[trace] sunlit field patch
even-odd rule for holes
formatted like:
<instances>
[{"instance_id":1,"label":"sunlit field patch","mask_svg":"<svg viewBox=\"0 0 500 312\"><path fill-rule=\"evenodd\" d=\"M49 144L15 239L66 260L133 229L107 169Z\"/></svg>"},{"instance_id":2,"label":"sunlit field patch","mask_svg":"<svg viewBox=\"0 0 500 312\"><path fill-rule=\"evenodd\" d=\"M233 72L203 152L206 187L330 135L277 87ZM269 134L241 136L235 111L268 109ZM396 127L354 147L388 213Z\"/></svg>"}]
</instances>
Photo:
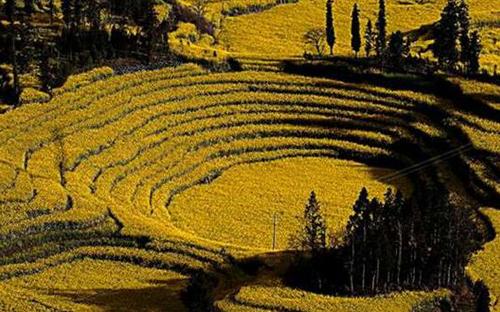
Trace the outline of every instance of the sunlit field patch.
<instances>
[{"instance_id":1,"label":"sunlit field patch","mask_svg":"<svg viewBox=\"0 0 500 312\"><path fill-rule=\"evenodd\" d=\"M314 190L318 197L328 224L337 235L345 225L352 210L352 204L357 197L361 185L366 186L372 196L382 197L387 187L394 186L409 189L408 181L400 180L392 186L376 179L391 173L391 170L369 167L359 163L326 158L291 158L270 162L242 165L229 170L211 184L194 187L175 198L169 208L174 223L187 231L193 232L202 237L233 244L251 247L268 248L272 247L273 223L273 214L277 213L277 249L287 248L288 238L299 226L298 218L301 214L309 193Z\"/></svg>"},{"instance_id":2,"label":"sunlit field patch","mask_svg":"<svg viewBox=\"0 0 500 312\"><path fill-rule=\"evenodd\" d=\"M36 294L39 300L51 306L79 311L83 310L90 311L116 310L125 307L131 311L138 311L148 307L149 311L161 311L167 303L170 311L183 311L179 296L186 277L180 274L170 271L147 268L125 263L103 260L94 260L87 259L63 264L34 275L12 279L5 285L20 293L29 292Z\"/></svg>"},{"instance_id":3,"label":"sunlit field patch","mask_svg":"<svg viewBox=\"0 0 500 312\"><path fill-rule=\"evenodd\" d=\"M326 1L318 0L302 0L297 3L279 6L260 13L229 18L226 22L222 36L224 45L236 56L252 55L256 57L265 58L271 57L278 58L285 58L302 55L305 49L303 38L304 33L315 27L324 27ZM407 32L435 22L439 19L440 13L446 1L440 0L436 1L425 1L424 5L414 1L388 1L387 6L388 32L399 31ZM481 62L493 72L493 64L497 63L499 50L498 43L499 36L498 27L493 23L489 23L492 19L492 12L498 14L498 9L491 1L481 0L470 0L469 3L472 20L478 25L487 25L479 27L482 35L485 39L485 50ZM353 2L335 1L333 10L334 14L336 38L335 55L353 55L350 44L350 21ZM363 33L368 19L375 23L378 1L358 1L361 11L361 32Z\"/></svg>"},{"instance_id":4,"label":"sunlit field patch","mask_svg":"<svg viewBox=\"0 0 500 312\"><path fill-rule=\"evenodd\" d=\"M332 311L343 312L396 312L411 311L418 303L438 297L444 297L447 295L446 291L424 292L407 292L385 296L379 296L366 298L354 297L339 297L319 295L277 285L275 286L257 286L243 287L233 300L227 300L218 302L218 306L223 312L252 311L247 309L253 307L264 311L275 310L286 310L308 312L328 312Z\"/></svg>"}]
</instances>

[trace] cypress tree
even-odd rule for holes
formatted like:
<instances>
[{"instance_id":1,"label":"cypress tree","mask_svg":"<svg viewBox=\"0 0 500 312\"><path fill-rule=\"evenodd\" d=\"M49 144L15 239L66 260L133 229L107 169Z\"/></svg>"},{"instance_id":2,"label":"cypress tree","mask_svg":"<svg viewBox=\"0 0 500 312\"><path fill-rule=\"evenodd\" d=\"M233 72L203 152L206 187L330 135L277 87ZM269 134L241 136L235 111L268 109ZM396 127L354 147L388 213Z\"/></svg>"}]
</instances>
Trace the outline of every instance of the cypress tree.
<instances>
[{"instance_id":1,"label":"cypress tree","mask_svg":"<svg viewBox=\"0 0 500 312\"><path fill-rule=\"evenodd\" d=\"M333 55L333 51L336 39L335 34L334 24L333 11L333 0L327 0L326 7L326 31L327 43L330 49L330 55Z\"/></svg>"},{"instance_id":2,"label":"cypress tree","mask_svg":"<svg viewBox=\"0 0 500 312\"><path fill-rule=\"evenodd\" d=\"M374 44L374 37L375 35L373 31L372 24L371 20L369 19L366 26L365 35L365 52L367 57L369 57L372 50L373 50Z\"/></svg>"},{"instance_id":3,"label":"cypress tree","mask_svg":"<svg viewBox=\"0 0 500 312\"><path fill-rule=\"evenodd\" d=\"M385 51L386 43L386 28L387 24L386 17L385 0L379 0L379 8L377 20L376 25L377 33L376 46L376 50L377 56L381 57L384 51Z\"/></svg>"},{"instance_id":4,"label":"cypress tree","mask_svg":"<svg viewBox=\"0 0 500 312\"><path fill-rule=\"evenodd\" d=\"M359 16L359 11L357 3L355 3L353 7L351 24L351 47L355 53L356 58L358 54L361 47L360 25Z\"/></svg>"}]
</instances>

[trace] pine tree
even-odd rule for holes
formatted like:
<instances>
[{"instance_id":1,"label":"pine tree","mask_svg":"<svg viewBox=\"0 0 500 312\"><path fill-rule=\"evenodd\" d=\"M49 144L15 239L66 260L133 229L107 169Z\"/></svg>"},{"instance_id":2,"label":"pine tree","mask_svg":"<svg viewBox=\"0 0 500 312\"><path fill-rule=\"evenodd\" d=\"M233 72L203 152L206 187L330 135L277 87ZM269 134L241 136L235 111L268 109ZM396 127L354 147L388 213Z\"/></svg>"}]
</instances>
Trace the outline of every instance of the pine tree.
<instances>
[{"instance_id":1,"label":"pine tree","mask_svg":"<svg viewBox=\"0 0 500 312\"><path fill-rule=\"evenodd\" d=\"M476 31L471 32L468 57L467 63L468 61L468 73L473 74L474 74L478 73L480 67L479 60L480 55L482 47L480 37L478 32Z\"/></svg>"},{"instance_id":2,"label":"pine tree","mask_svg":"<svg viewBox=\"0 0 500 312\"><path fill-rule=\"evenodd\" d=\"M375 33L373 32L372 23L370 19L369 19L366 26L365 35L365 52L367 57L369 57L372 50L373 50L375 37Z\"/></svg>"},{"instance_id":3,"label":"pine tree","mask_svg":"<svg viewBox=\"0 0 500 312\"><path fill-rule=\"evenodd\" d=\"M336 39L335 34L334 23L333 10L332 5L333 7L333 0L327 0L326 7L326 31L327 43L330 49L330 55L333 55L333 51Z\"/></svg>"},{"instance_id":4,"label":"pine tree","mask_svg":"<svg viewBox=\"0 0 500 312\"><path fill-rule=\"evenodd\" d=\"M317 253L322 250L326 249L326 224L320 210L320 205L317 199L314 190L310 195L309 199L304 211L304 231L303 248L307 250L311 250L313 253Z\"/></svg>"},{"instance_id":5,"label":"pine tree","mask_svg":"<svg viewBox=\"0 0 500 312\"><path fill-rule=\"evenodd\" d=\"M448 2L441 14L440 20L434 31L435 41L432 48L434 56L436 57L441 65L446 68L451 68L456 65L459 58L459 52L457 48L457 42L459 38L460 23L458 17L458 8L455 0L448 0Z\"/></svg>"},{"instance_id":6,"label":"pine tree","mask_svg":"<svg viewBox=\"0 0 500 312\"><path fill-rule=\"evenodd\" d=\"M409 52L409 48L404 39L403 34L399 31L391 34L389 41L389 45L387 49L387 56L388 60L394 67L398 68L402 68L402 63L404 58L408 56Z\"/></svg>"},{"instance_id":7,"label":"pine tree","mask_svg":"<svg viewBox=\"0 0 500 312\"><path fill-rule=\"evenodd\" d=\"M357 3L355 3L353 7L351 24L351 44L352 50L355 52L356 58L358 54L361 47L360 25L359 16L360 13L358 7Z\"/></svg>"},{"instance_id":8,"label":"pine tree","mask_svg":"<svg viewBox=\"0 0 500 312\"><path fill-rule=\"evenodd\" d=\"M379 8L377 20L376 25L377 32L376 47L376 52L379 57L384 53L386 46L386 28L387 24L386 17L385 0L379 0Z\"/></svg>"}]
</instances>

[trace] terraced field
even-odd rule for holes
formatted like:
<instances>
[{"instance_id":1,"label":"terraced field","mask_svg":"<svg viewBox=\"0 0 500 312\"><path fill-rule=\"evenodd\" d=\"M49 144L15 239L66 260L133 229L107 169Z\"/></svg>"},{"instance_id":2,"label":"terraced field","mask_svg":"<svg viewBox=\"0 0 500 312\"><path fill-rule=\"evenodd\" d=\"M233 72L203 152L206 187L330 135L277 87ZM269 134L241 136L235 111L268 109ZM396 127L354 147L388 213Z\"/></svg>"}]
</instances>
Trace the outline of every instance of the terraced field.
<instances>
[{"instance_id":1,"label":"terraced field","mask_svg":"<svg viewBox=\"0 0 500 312\"><path fill-rule=\"evenodd\" d=\"M393 171L459 146L470 144L468 136L460 126L465 123L476 130L485 126L495 142L498 138L498 123L430 94L279 73L246 71L242 72L210 73L195 64L119 76L103 71L73 78L49 103L25 105L0 117L0 205L0 310L103 310L138 304L134 298L151 310L172 301L171 311L184 310L178 294L196 270L216 271L229 264L228 254L238 259L270 252L272 213L282 211L277 249L286 249L286 237L294 227L294 216L301 211L308 192L313 188L317 189L331 224L343 225L361 184L368 186L372 194L379 194L388 186L411 188L415 184L443 183L445 174L452 182L452 190L471 198L492 194L491 184L498 191L498 171L487 172L472 165L499 167L497 162L483 159L498 160L498 150L483 144L482 138L473 138L474 145L461 153L455 162L474 178L461 180L462 171L450 169L445 161L411 174L392 175ZM261 303L287 292L291 299L284 307L301 311L313 311L292 302L298 294L277 288L273 290L250 284L230 291L236 297L222 296L219 303L227 311L269 310L279 308L274 300L265 308ZM401 296L410 300L399 308L404 311L429 295L409 293ZM451 131L463 131L463 142L451 135ZM428 111L439 111L441 118L429 118ZM353 302L338 306L319 300L329 307L353 306ZM357 311L370 306L361 301ZM265 190L258 182L269 181Z\"/></svg>"},{"instance_id":2,"label":"terraced field","mask_svg":"<svg viewBox=\"0 0 500 312\"><path fill-rule=\"evenodd\" d=\"M313 27L324 27L325 1L319 0L304 0L297 3L278 6L263 12L228 18L224 25L224 31L222 35L222 45L233 55L242 59L245 64L265 63L264 69L268 69L273 63L266 60L273 59L293 58L302 55L306 48L303 42L303 34ZM386 1L387 5L388 33L395 31L410 32L434 23L439 19L440 13L446 2L442 0L436 1L400 1ZM484 48L481 58L481 63L483 67L493 72L495 64L500 64L500 53L498 17L500 13L494 2L482 0L470 0L469 3L473 27L480 31ZM334 4L334 13L336 37L335 54L340 55L353 55L350 43L350 19L353 2L339 1ZM378 6L378 1L358 1L361 11L361 30L363 34L368 19L375 23ZM428 38L423 37L413 45L416 54L418 47L427 47L429 43Z\"/></svg>"}]
</instances>

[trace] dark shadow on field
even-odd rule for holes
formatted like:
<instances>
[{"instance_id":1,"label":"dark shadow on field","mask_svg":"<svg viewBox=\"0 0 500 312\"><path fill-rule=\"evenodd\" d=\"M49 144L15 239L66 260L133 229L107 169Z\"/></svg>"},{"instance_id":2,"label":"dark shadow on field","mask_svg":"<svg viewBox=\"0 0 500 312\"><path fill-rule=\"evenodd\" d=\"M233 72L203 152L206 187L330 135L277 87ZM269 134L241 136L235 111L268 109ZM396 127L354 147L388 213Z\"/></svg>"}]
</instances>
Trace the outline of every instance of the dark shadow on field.
<instances>
[{"instance_id":1,"label":"dark shadow on field","mask_svg":"<svg viewBox=\"0 0 500 312\"><path fill-rule=\"evenodd\" d=\"M489 102L493 104L500 104L500 94L481 93L472 93L471 95L484 101Z\"/></svg>"},{"instance_id":2,"label":"dark shadow on field","mask_svg":"<svg viewBox=\"0 0 500 312\"><path fill-rule=\"evenodd\" d=\"M180 298L180 294L187 284L187 279L175 279L167 281L157 280L152 280L148 282L153 286L134 289L102 289L80 290L55 290L49 294L67 298L76 303L87 305L94 306L103 311L149 311L147 312L164 311L168 312L187 311Z\"/></svg>"}]
</instances>

